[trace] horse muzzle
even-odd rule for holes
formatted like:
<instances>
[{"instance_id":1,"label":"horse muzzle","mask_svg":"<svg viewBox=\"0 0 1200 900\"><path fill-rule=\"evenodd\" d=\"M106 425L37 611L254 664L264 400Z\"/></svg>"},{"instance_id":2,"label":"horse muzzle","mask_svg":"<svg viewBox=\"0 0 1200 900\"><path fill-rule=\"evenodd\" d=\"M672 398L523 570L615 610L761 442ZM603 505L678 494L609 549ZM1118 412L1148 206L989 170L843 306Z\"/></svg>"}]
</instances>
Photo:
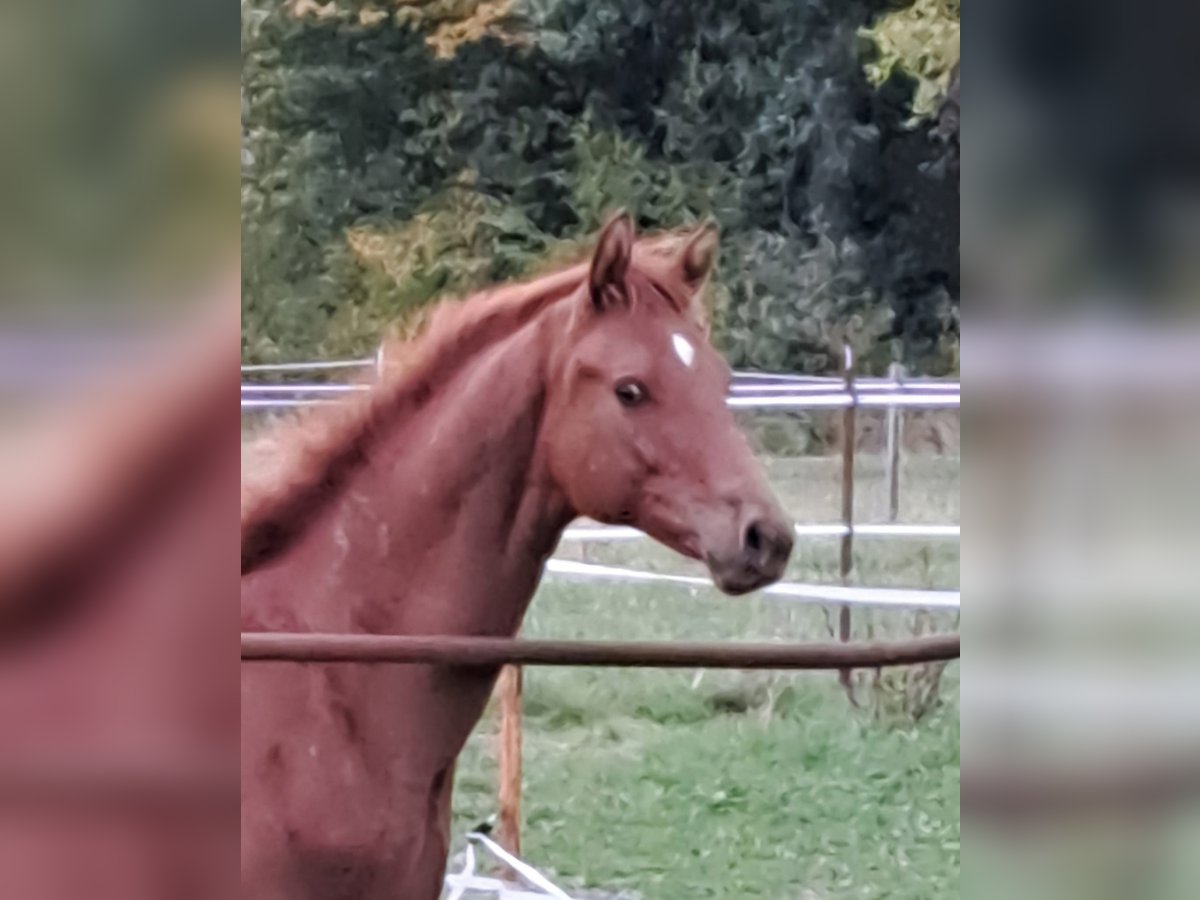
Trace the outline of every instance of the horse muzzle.
<instances>
[{"instance_id":1,"label":"horse muzzle","mask_svg":"<svg viewBox=\"0 0 1200 900\"><path fill-rule=\"evenodd\" d=\"M746 594L779 580L785 572L794 544L794 529L791 523L777 513L748 516L739 526L736 546L723 553L706 553L705 559L715 584L723 592L732 595Z\"/></svg>"}]
</instances>

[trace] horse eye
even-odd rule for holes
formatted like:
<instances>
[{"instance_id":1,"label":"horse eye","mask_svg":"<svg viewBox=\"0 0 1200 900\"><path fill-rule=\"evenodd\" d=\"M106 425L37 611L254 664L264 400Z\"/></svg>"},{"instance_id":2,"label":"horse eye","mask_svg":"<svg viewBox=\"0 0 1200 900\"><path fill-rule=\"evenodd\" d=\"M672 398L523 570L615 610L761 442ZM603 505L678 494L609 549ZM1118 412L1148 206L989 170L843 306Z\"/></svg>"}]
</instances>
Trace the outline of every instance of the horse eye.
<instances>
[{"instance_id":1,"label":"horse eye","mask_svg":"<svg viewBox=\"0 0 1200 900\"><path fill-rule=\"evenodd\" d=\"M636 381L631 381L620 382L615 389L615 393L622 405L629 407L636 407L645 402L648 397L647 391L643 385Z\"/></svg>"}]
</instances>

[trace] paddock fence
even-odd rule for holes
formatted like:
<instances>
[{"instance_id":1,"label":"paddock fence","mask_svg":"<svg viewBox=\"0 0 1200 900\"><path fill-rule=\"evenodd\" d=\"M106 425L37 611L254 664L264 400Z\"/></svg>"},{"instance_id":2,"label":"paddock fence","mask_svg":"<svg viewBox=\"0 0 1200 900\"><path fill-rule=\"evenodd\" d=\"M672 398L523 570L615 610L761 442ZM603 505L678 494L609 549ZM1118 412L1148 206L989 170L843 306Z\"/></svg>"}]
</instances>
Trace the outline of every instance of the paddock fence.
<instances>
[{"instance_id":1,"label":"paddock fence","mask_svg":"<svg viewBox=\"0 0 1200 900\"><path fill-rule=\"evenodd\" d=\"M839 608L836 643L749 643L537 641L511 638L260 633L242 635L242 659L248 662L415 664L501 667L496 693L500 710L497 839L470 834L462 872L446 877L452 900L471 890L510 899L568 896L520 858L524 665L803 670L834 670L853 701L853 670L950 662L960 656L958 634L938 634L897 641L852 642L852 607L959 611L959 591L863 587L851 585L854 539L959 540L958 524L899 524L900 432L905 409L959 407L959 381L905 378L902 368L894 365L886 378L856 378L852 353L845 347L841 376L807 376L736 371L726 403L737 411L785 412L809 409L838 410L844 435L855 435L858 408L883 408L886 412L886 475L889 504L888 523L859 524L854 521L855 439L841 442L841 522L796 525L797 537L839 541L839 585L782 581L761 592L776 602L820 604ZM371 387L369 383L343 384L308 382L242 384L243 410L280 409L320 405ZM709 579L555 558L546 563L545 576L555 580L671 585L692 590L713 589ZM290 363L242 366L243 375L360 371L382 373L383 360L379 357L316 363ZM584 521L573 524L563 535L563 543L582 544L646 540L639 530ZM509 881L477 874L477 849L500 861ZM515 887L519 881L534 890Z\"/></svg>"}]
</instances>

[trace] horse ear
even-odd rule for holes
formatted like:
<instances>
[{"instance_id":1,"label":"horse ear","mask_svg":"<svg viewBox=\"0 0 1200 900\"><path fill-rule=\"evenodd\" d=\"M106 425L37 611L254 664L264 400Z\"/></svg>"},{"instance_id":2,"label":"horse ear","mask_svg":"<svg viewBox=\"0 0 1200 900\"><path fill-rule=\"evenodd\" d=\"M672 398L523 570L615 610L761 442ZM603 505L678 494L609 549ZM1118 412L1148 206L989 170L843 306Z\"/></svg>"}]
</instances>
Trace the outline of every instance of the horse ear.
<instances>
[{"instance_id":1,"label":"horse ear","mask_svg":"<svg viewBox=\"0 0 1200 900\"><path fill-rule=\"evenodd\" d=\"M678 258L680 273L685 284L694 291L700 289L708 279L715 265L719 240L719 233L715 222L708 220L695 231L685 242Z\"/></svg>"},{"instance_id":2,"label":"horse ear","mask_svg":"<svg viewBox=\"0 0 1200 900\"><path fill-rule=\"evenodd\" d=\"M596 311L602 311L611 301L614 287L619 288L623 285L631 260L635 233L633 221L628 212L622 210L609 220L601 231L592 260L589 279L590 299Z\"/></svg>"}]
</instances>

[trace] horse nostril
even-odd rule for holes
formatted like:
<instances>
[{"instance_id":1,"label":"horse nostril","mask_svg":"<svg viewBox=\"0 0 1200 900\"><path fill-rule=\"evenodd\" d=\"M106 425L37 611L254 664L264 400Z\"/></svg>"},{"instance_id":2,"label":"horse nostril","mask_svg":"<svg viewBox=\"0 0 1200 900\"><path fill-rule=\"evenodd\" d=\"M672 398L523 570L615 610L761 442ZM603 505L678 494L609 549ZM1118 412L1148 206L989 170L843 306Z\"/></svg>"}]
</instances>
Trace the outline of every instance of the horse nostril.
<instances>
[{"instance_id":1,"label":"horse nostril","mask_svg":"<svg viewBox=\"0 0 1200 900\"><path fill-rule=\"evenodd\" d=\"M768 514L744 518L736 531L726 532L728 540L736 537L738 544L735 549L727 544L724 552L707 554L707 560L715 582L726 594L739 595L758 589L782 577L792 550L792 525L783 518Z\"/></svg>"},{"instance_id":2,"label":"horse nostril","mask_svg":"<svg viewBox=\"0 0 1200 900\"><path fill-rule=\"evenodd\" d=\"M743 537L743 547L757 553L764 547L765 541L759 523L753 522L746 527Z\"/></svg>"},{"instance_id":3,"label":"horse nostril","mask_svg":"<svg viewBox=\"0 0 1200 900\"><path fill-rule=\"evenodd\" d=\"M757 519L751 522L745 527L742 538L743 542L743 549L752 565L766 569L771 568L787 560L790 556L792 545L790 529L785 530L768 520Z\"/></svg>"}]
</instances>

